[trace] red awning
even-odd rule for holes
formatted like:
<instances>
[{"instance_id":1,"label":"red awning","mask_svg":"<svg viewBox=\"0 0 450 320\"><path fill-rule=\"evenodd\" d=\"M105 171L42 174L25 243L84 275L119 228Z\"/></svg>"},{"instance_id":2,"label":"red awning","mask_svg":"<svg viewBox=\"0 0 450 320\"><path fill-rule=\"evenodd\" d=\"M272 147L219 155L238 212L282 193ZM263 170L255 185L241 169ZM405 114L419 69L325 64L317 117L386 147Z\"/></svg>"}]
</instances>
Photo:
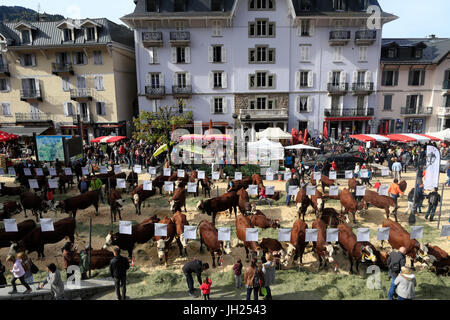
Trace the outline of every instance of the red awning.
<instances>
[{"instance_id":1,"label":"red awning","mask_svg":"<svg viewBox=\"0 0 450 320\"><path fill-rule=\"evenodd\" d=\"M345 118L339 117L337 118L325 118L324 121L337 121L341 122L350 121L366 121L374 119L371 117L351 117Z\"/></svg>"},{"instance_id":2,"label":"red awning","mask_svg":"<svg viewBox=\"0 0 450 320\"><path fill-rule=\"evenodd\" d=\"M94 143L112 143L117 142L128 138L124 136L103 136L94 139L89 142Z\"/></svg>"},{"instance_id":3,"label":"red awning","mask_svg":"<svg viewBox=\"0 0 450 320\"><path fill-rule=\"evenodd\" d=\"M436 137L424 134L418 134L418 135L428 138L432 141L441 141L443 140Z\"/></svg>"},{"instance_id":4,"label":"red awning","mask_svg":"<svg viewBox=\"0 0 450 320\"><path fill-rule=\"evenodd\" d=\"M112 124L110 125L100 125L100 127L105 128L118 128L123 126L125 124Z\"/></svg>"},{"instance_id":5,"label":"red awning","mask_svg":"<svg viewBox=\"0 0 450 320\"><path fill-rule=\"evenodd\" d=\"M407 143L410 142L415 142L418 140L411 137L405 135L399 134L392 134L387 136L391 141L395 141Z\"/></svg>"},{"instance_id":6,"label":"red awning","mask_svg":"<svg viewBox=\"0 0 450 320\"><path fill-rule=\"evenodd\" d=\"M362 134L358 135L350 135L350 139L351 138L364 142L386 142L390 140L388 137L382 135L372 134Z\"/></svg>"}]
</instances>

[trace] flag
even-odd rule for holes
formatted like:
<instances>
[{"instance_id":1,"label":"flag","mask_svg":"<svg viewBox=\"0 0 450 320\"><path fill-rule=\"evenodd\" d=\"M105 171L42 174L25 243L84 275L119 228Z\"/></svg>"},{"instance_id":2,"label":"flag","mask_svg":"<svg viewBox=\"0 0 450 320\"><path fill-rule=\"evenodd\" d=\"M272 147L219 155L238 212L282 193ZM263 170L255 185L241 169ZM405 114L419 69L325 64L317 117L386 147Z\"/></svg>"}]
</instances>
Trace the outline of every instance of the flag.
<instances>
[{"instance_id":1,"label":"flag","mask_svg":"<svg viewBox=\"0 0 450 320\"><path fill-rule=\"evenodd\" d=\"M424 184L424 190L433 190L438 187L439 182L440 168L440 153L439 151L435 146L427 146L426 165Z\"/></svg>"},{"instance_id":2,"label":"flag","mask_svg":"<svg viewBox=\"0 0 450 320\"><path fill-rule=\"evenodd\" d=\"M307 144L307 139L308 131L306 128L305 130L303 142L303 144Z\"/></svg>"},{"instance_id":3,"label":"flag","mask_svg":"<svg viewBox=\"0 0 450 320\"><path fill-rule=\"evenodd\" d=\"M323 135L325 139L328 139L328 131L327 122L324 122L324 128Z\"/></svg>"}]
</instances>

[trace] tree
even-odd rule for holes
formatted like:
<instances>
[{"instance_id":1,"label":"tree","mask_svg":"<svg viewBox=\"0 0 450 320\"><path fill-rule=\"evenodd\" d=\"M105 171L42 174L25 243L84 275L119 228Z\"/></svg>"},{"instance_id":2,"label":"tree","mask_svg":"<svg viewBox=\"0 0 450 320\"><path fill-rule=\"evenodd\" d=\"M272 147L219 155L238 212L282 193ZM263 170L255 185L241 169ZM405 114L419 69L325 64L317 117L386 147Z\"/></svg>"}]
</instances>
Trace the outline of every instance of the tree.
<instances>
[{"instance_id":1,"label":"tree","mask_svg":"<svg viewBox=\"0 0 450 320\"><path fill-rule=\"evenodd\" d=\"M193 118L192 111L184 112L183 111L191 108L185 108L185 103L181 98L176 105L169 106L169 105L160 107L157 112L152 112L142 111L140 115L133 120L136 131L133 134L133 138L137 140L142 140L148 143L153 144L160 143L169 145L169 155L172 148L169 143L171 140L171 133L173 129L191 123Z\"/></svg>"}]
</instances>

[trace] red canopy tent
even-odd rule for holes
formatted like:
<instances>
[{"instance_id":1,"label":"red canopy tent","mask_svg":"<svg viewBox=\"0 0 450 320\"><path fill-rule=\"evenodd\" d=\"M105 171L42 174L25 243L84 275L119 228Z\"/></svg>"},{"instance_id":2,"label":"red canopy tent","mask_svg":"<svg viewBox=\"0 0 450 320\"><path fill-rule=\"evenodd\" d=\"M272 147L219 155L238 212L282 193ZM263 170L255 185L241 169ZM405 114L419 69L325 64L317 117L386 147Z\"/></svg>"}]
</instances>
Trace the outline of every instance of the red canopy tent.
<instances>
[{"instance_id":1,"label":"red canopy tent","mask_svg":"<svg viewBox=\"0 0 450 320\"><path fill-rule=\"evenodd\" d=\"M350 135L350 139L351 138L364 142L386 142L391 140L387 137L382 135L372 134L360 134L358 135Z\"/></svg>"},{"instance_id":2,"label":"red canopy tent","mask_svg":"<svg viewBox=\"0 0 450 320\"><path fill-rule=\"evenodd\" d=\"M406 135L400 134L392 134L387 136L391 141L403 142L406 143L411 142L415 142L418 140L416 139Z\"/></svg>"},{"instance_id":3,"label":"red canopy tent","mask_svg":"<svg viewBox=\"0 0 450 320\"><path fill-rule=\"evenodd\" d=\"M305 131L303 140L303 144L307 144L307 141L308 131L306 128Z\"/></svg>"},{"instance_id":4,"label":"red canopy tent","mask_svg":"<svg viewBox=\"0 0 450 320\"><path fill-rule=\"evenodd\" d=\"M101 137L96 138L90 141L93 143L114 143L128 138L124 136L103 136Z\"/></svg>"},{"instance_id":5,"label":"red canopy tent","mask_svg":"<svg viewBox=\"0 0 450 320\"><path fill-rule=\"evenodd\" d=\"M16 140L20 137L19 136L15 134L11 134L3 131L0 131L0 142L5 142L9 141Z\"/></svg>"}]
</instances>

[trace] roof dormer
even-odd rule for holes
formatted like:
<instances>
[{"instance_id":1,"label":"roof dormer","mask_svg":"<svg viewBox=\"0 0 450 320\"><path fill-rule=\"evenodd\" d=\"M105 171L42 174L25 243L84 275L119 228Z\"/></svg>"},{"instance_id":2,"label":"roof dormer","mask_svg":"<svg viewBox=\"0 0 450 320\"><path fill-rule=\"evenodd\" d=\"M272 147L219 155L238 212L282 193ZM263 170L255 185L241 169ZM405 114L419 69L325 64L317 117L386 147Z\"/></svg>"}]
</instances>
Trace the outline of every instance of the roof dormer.
<instances>
[{"instance_id":1,"label":"roof dormer","mask_svg":"<svg viewBox=\"0 0 450 320\"><path fill-rule=\"evenodd\" d=\"M76 26L71 21L67 20L65 20L56 26L57 28L61 30L62 36L62 41L65 42L74 41L75 39L75 32Z\"/></svg>"},{"instance_id":2,"label":"roof dormer","mask_svg":"<svg viewBox=\"0 0 450 320\"><path fill-rule=\"evenodd\" d=\"M21 44L26 45L31 45L33 42L33 31L37 31L37 28L28 23L21 21L15 27L15 29L19 31L21 42Z\"/></svg>"},{"instance_id":3,"label":"roof dormer","mask_svg":"<svg viewBox=\"0 0 450 320\"><path fill-rule=\"evenodd\" d=\"M102 26L96 22L89 19L85 19L80 25L80 26L84 31L85 38L85 42L97 42L98 40L98 34L99 30Z\"/></svg>"},{"instance_id":4,"label":"roof dormer","mask_svg":"<svg viewBox=\"0 0 450 320\"><path fill-rule=\"evenodd\" d=\"M422 59L423 55L423 50L428 47L427 46L424 42L417 42L413 47L412 54L412 58L418 59Z\"/></svg>"}]
</instances>

